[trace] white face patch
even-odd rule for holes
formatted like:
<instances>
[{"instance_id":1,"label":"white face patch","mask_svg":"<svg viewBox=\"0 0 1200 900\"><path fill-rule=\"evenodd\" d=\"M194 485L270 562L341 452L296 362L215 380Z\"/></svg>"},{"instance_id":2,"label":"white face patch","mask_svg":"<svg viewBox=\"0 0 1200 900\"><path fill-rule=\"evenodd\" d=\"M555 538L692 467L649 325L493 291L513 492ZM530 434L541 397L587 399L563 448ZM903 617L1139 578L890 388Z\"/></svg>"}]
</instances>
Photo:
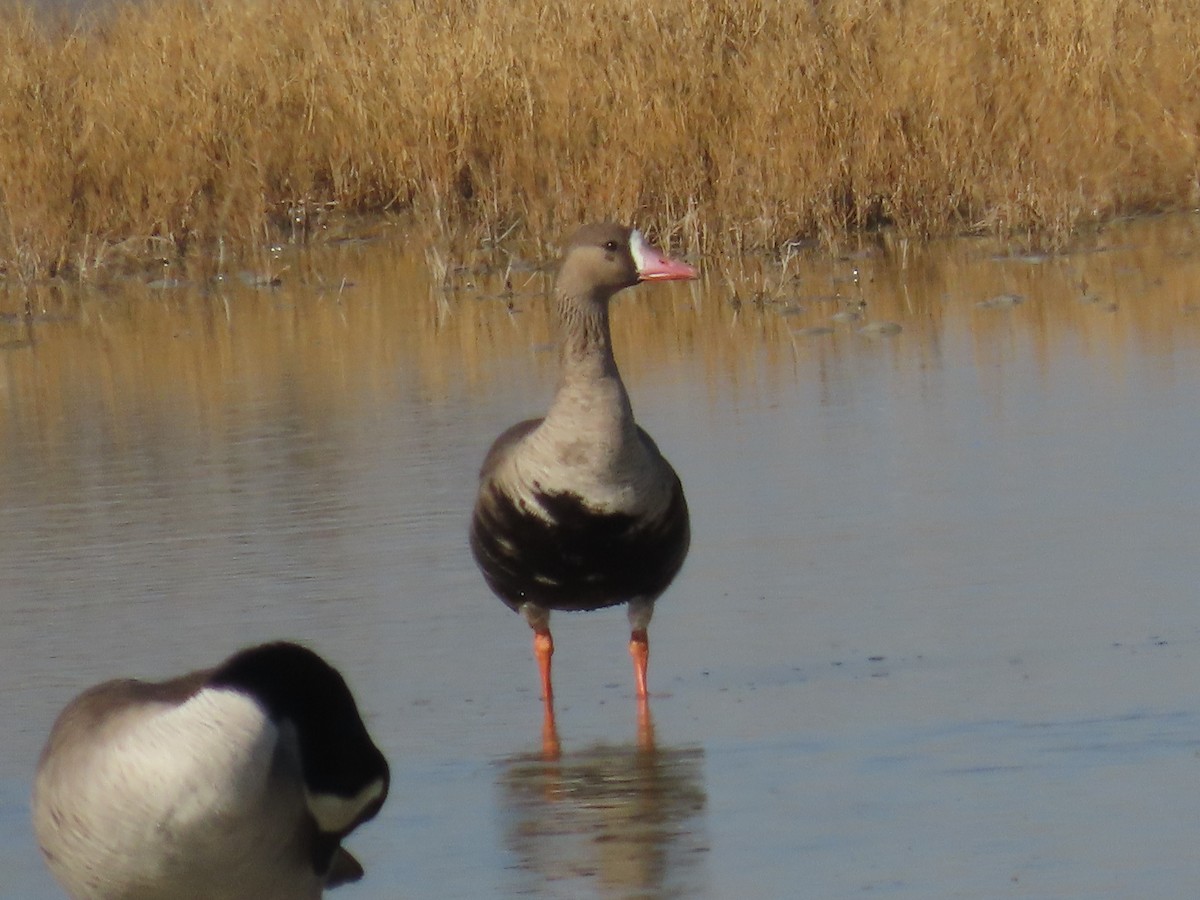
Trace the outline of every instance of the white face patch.
<instances>
[{"instance_id":1,"label":"white face patch","mask_svg":"<svg viewBox=\"0 0 1200 900\"><path fill-rule=\"evenodd\" d=\"M636 268L640 271L646 268L655 258L653 249L645 239L642 233L635 228L630 234L629 245L630 251Z\"/></svg>"},{"instance_id":2,"label":"white face patch","mask_svg":"<svg viewBox=\"0 0 1200 900\"><path fill-rule=\"evenodd\" d=\"M338 833L343 831L355 821L366 807L383 795L385 787L383 779L377 779L369 784L353 797L347 798L334 794L305 792L306 803L320 830L327 833Z\"/></svg>"}]
</instances>

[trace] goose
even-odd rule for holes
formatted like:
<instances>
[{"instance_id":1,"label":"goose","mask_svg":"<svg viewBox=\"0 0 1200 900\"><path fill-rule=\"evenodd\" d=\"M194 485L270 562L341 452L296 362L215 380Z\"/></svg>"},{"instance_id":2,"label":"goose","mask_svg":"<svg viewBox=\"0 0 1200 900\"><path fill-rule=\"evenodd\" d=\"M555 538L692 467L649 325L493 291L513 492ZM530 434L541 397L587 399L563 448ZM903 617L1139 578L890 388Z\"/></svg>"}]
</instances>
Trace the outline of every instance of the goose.
<instances>
[{"instance_id":1,"label":"goose","mask_svg":"<svg viewBox=\"0 0 1200 900\"><path fill-rule=\"evenodd\" d=\"M658 251L636 230L612 222L581 226L567 243L555 287L560 338L560 380L546 417L518 422L499 435L484 458L469 536L473 556L491 590L532 627L543 699L552 699L551 660L554 648L550 627L551 610L592 610L626 603L637 698L646 699L649 646L647 631L656 599L666 590L683 564L690 542L689 514L680 479L647 432L637 425L613 354L608 306L615 293L639 283L695 279L697 270Z\"/></svg>"},{"instance_id":2,"label":"goose","mask_svg":"<svg viewBox=\"0 0 1200 900\"><path fill-rule=\"evenodd\" d=\"M361 879L364 869L340 843L345 836L378 813L389 791L389 767L365 728L349 688L339 672L313 651L293 643L277 642L243 649L215 667L160 682L114 680L92 687L71 701L57 718L37 765L32 806L35 835L48 868L73 900L316 900L326 888Z\"/></svg>"}]
</instances>

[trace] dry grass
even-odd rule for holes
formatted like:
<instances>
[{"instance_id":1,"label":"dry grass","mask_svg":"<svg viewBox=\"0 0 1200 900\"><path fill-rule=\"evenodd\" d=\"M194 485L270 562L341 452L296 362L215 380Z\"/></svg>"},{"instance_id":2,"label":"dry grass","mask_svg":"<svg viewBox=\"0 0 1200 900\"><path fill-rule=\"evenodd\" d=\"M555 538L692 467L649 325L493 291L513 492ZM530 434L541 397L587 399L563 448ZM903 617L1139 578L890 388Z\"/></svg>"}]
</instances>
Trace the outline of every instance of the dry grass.
<instances>
[{"instance_id":1,"label":"dry grass","mask_svg":"<svg viewBox=\"0 0 1200 900\"><path fill-rule=\"evenodd\" d=\"M803 237L835 244L848 233L887 222L912 235L967 229L1030 234L1055 242L1082 223L1126 212L1184 206L1196 201L1200 112L1200 18L1186 0L1048 0L1040 5L1014 0L834 0L811 5L785 0L317 0L160 0L122 5L75 29L49 25L18 5L0 13L0 267L11 275L70 274L83 277L127 250L205 255L311 233L329 209L350 213L408 210L443 234L478 239L508 231L545 243L584 218L635 219L696 253L774 249Z\"/></svg>"}]
</instances>

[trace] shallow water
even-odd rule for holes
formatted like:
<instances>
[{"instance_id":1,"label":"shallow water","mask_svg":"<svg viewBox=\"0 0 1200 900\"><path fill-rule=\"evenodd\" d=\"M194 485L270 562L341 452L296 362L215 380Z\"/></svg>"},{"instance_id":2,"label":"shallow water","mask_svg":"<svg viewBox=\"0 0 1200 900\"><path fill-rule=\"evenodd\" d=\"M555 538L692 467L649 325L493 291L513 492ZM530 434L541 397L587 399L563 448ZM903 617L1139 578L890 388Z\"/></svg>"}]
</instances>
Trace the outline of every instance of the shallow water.
<instances>
[{"instance_id":1,"label":"shallow water","mask_svg":"<svg viewBox=\"0 0 1200 900\"><path fill-rule=\"evenodd\" d=\"M284 636L307 641L344 670L393 769L394 791L380 817L350 838L368 878L333 895L350 899L407 897L1180 897L1200 880L1199 562L1200 218L1168 217L1115 226L1073 255L997 259L988 242L958 241L920 249L891 243L838 260L799 256L784 275L747 263L740 279L628 291L613 312L618 355L639 417L682 476L694 518L692 555L653 620L650 721L638 721L621 610L555 618L558 757L546 752L528 628L487 593L465 546L475 469L492 438L512 421L544 410L556 373L541 275L514 278L514 294L460 272L455 293L435 291L401 238L345 243L276 260L283 286L262 290L233 275L217 285L129 282L77 296L35 287L27 322L21 293L2 290L0 348L0 823L0 898L58 897L29 836L27 800L35 758L58 709L84 686L117 675L158 677L209 664L247 643Z\"/></svg>"}]
</instances>

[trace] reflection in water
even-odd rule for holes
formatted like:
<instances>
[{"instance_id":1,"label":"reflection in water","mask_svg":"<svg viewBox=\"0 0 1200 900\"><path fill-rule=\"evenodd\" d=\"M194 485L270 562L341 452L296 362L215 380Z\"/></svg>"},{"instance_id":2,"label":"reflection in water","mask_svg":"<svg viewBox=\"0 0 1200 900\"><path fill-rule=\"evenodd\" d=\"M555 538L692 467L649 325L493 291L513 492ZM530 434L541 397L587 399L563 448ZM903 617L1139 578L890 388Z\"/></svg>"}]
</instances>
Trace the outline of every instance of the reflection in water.
<instances>
[{"instance_id":1,"label":"reflection in water","mask_svg":"<svg viewBox=\"0 0 1200 900\"><path fill-rule=\"evenodd\" d=\"M542 752L517 755L504 761L499 783L506 847L517 859L516 868L528 883L515 894L545 896L579 896L584 889L606 897L680 897L696 895L705 881L706 840L702 816L706 804L702 747L661 748L656 743L649 707L640 703L637 742L617 745L600 743L578 750L562 750L551 705L546 704Z\"/></svg>"}]
</instances>

